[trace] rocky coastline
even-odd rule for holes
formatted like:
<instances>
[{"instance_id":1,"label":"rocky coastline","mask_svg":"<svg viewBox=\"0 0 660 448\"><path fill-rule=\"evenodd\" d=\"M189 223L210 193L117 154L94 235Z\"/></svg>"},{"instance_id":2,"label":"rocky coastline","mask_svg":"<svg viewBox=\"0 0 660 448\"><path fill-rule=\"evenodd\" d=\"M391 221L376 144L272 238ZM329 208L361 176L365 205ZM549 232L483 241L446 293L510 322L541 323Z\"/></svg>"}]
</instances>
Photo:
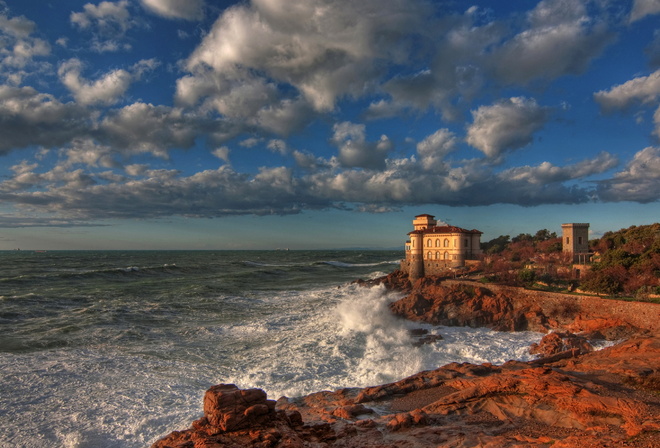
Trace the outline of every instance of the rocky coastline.
<instances>
[{"instance_id":1,"label":"rocky coastline","mask_svg":"<svg viewBox=\"0 0 660 448\"><path fill-rule=\"evenodd\" d=\"M530 362L510 361L500 366L452 363L431 371L425 371L393 383L360 389L354 388L320 392L293 399L270 400L260 389L243 390L228 384L217 385L207 391L203 403L204 417L192 423L191 428L174 432L155 443L152 448L287 447L554 447L658 447L660 441L660 304L650 304L619 304L616 312L609 311L613 301L593 299L533 297L525 290L494 288L468 282L453 282L427 276L411 285L404 273L396 272L368 284L380 283L389 289L404 291L407 295L391 305L392 312L406 319L440 325L484 326L503 331L535 330L549 333L532 349L540 357ZM594 351L589 342L595 339L606 339L618 342L604 350Z\"/></svg>"}]
</instances>

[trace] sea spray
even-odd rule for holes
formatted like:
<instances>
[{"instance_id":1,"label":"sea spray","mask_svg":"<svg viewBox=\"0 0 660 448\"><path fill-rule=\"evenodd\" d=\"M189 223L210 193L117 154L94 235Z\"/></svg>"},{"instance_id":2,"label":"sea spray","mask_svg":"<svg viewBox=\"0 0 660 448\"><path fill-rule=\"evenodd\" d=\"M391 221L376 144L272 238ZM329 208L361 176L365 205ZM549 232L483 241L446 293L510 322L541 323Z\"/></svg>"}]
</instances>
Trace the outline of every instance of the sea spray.
<instances>
[{"instance_id":1,"label":"sea spray","mask_svg":"<svg viewBox=\"0 0 660 448\"><path fill-rule=\"evenodd\" d=\"M357 278L373 278L393 269L398 252L316 251L226 252L74 252L35 254L0 253L0 294L3 298L0 310L0 421L6 445L14 447L62 446L73 448L142 448L174 429L183 428L199 416L204 391L218 382L232 382L243 388L261 387L273 398L302 395L326 389L367 386L391 381L454 361L499 362L526 356L526 348L542 336L534 333L507 334L480 329L446 328L421 325L391 316L387 305L400 296L381 287L365 288L350 283ZM414 348L408 330L421 327L446 339Z\"/></svg>"},{"instance_id":2,"label":"sea spray","mask_svg":"<svg viewBox=\"0 0 660 448\"><path fill-rule=\"evenodd\" d=\"M351 372L347 372L347 378L353 385L361 387L388 382L416 373L422 364L419 353L413 349L407 322L394 316L389 310L389 304L402 296L397 293L387 293L383 286L377 286L369 289L361 288L355 291L356 296L355 300L345 300L337 306L337 310L341 318L340 334L353 339L353 343L359 346L360 355L353 358L356 362Z\"/></svg>"}]
</instances>

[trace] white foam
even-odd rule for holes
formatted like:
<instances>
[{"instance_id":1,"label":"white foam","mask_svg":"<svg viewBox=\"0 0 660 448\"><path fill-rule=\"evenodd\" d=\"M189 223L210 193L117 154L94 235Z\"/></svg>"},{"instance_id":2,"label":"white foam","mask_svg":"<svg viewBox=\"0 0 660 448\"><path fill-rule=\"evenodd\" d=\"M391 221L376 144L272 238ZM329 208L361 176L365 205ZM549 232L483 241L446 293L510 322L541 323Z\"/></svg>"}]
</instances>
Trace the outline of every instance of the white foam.
<instances>
[{"instance_id":1,"label":"white foam","mask_svg":"<svg viewBox=\"0 0 660 448\"><path fill-rule=\"evenodd\" d=\"M147 446L172 430L187 428L201 414L203 393L213 384L230 382L244 388L261 387L274 399L282 395L295 396L343 387L361 387L388 382L454 361L501 362L525 355L527 347L542 336L535 333L498 333L482 329L422 327L445 336L444 340L432 345L413 347L409 329L421 326L392 316L387 305L399 295L389 293L382 287L367 288L349 285L301 292L264 293L256 298L231 298L231 307L242 304L248 312L230 323L209 321L203 316L182 322L186 327L165 333L159 338L128 346L110 341L81 349L61 349L25 354L0 354L0 369L3 373L0 394L0 423L6 433L2 442L14 447L58 446L74 448L134 448Z\"/></svg>"}]
</instances>

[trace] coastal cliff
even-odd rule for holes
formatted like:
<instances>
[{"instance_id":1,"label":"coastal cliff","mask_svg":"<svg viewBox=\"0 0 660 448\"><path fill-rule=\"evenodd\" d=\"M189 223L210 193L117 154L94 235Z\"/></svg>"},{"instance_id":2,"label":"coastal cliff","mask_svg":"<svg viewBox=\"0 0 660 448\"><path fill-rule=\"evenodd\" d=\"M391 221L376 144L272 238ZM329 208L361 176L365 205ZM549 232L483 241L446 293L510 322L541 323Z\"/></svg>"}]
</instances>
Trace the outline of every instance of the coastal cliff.
<instances>
[{"instance_id":1,"label":"coastal cliff","mask_svg":"<svg viewBox=\"0 0 660 448\"><path fill-rule=\"evenodd\" d=\"M186 430L174 432L154 444L152 448L269 447L572 447L660 447L660 336L657 329L660 304L646 304L634 309L629 320L624 309L613 318L603 317L608 308L573 299L541 301L522 290L493 288L426 278L411 284L397 271L377 281L389 288L406 291L409 295L391 305L392 312L405 318L433 324L483 326L506 331L529 330L551 332L533 349L542 357L530 362L510 361L501 366L452 363L431 371L425 371L394 383L359 389L344 389L314 393L300 398L271 400L259 389L242 390L233 385L215 385L206 393L203 406L204 416ZM595 338L626 340L601 351L593 351L586 340Z\"/></svg>"}]
</instances>

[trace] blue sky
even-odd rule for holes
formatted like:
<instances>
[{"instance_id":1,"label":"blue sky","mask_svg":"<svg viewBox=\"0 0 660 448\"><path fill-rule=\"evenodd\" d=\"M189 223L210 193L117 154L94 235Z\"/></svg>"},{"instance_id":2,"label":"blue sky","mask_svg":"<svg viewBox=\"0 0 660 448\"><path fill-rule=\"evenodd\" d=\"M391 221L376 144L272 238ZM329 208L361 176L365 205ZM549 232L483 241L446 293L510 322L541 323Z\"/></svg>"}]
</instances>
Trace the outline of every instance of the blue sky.
<instances>
[{"instance_id":1,"label":"blue sky","mask_svg":"<svg viewBox=\"0 0 660 448\"><path fill-rule=\"evenodd\" d=\"M503 234L533 233L543 227L559 233L563 222L590 222L592 234L658 221L660 181L660 0L529 1L317 0L257 0L237 2L202 0L148 0L86 1L0 0L0 249L228 249L402 247L414 215L428 213L449 224L484 231L483 242Z\"/></svg>"}]
</instances>

